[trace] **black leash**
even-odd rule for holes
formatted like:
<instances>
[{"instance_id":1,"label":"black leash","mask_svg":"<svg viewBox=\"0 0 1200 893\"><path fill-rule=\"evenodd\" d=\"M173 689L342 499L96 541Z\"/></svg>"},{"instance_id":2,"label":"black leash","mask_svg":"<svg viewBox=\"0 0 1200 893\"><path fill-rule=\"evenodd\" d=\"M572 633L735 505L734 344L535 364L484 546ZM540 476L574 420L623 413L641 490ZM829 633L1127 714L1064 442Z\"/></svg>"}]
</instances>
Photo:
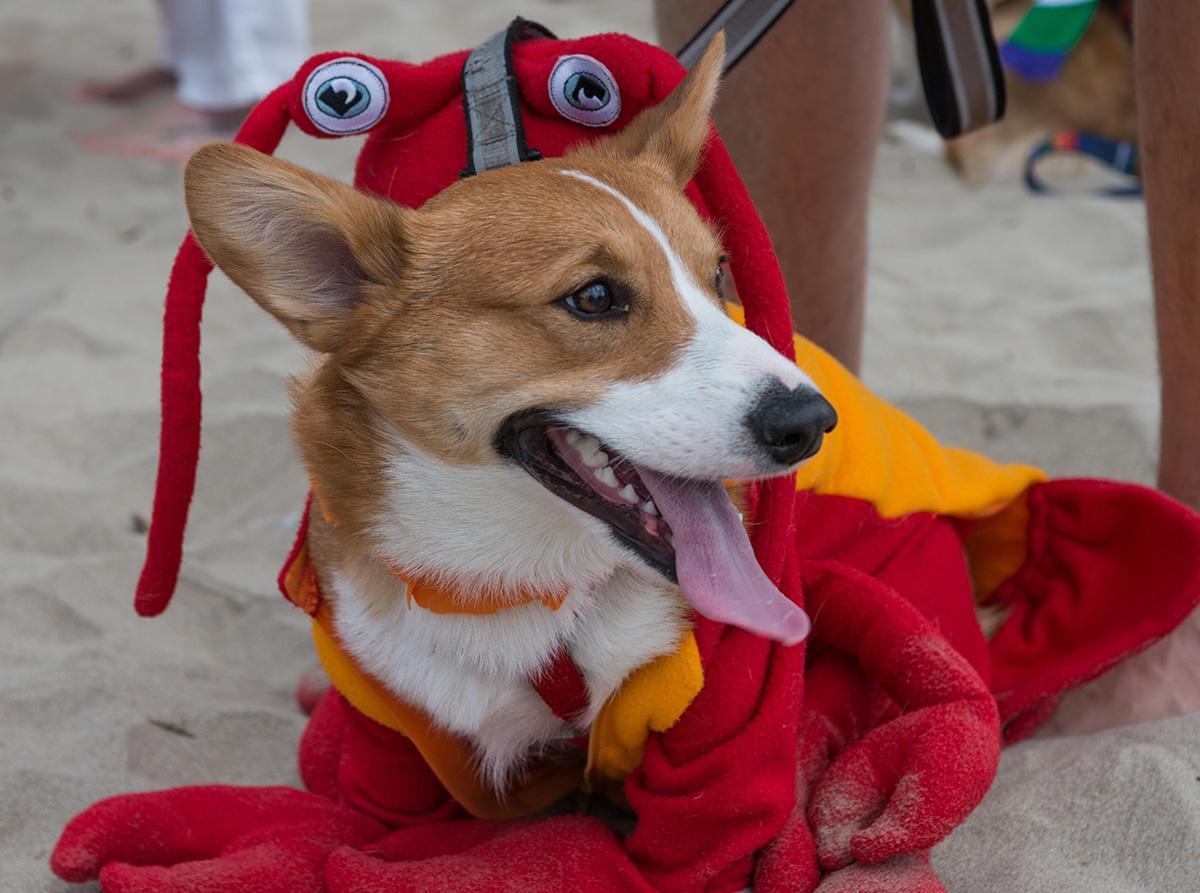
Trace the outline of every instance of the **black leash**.
<instances>
[{"instance_id":1,"label":"black leash","mask_svg":"<svg viewBox=\"0 0 1200 893\"><path fill-rule=\"evenodd\" d=\"M680 62L689 70L698 61L711 39L718 31L725 30L726 42L726 56L723 72L728 73L758 42L792 4L795 0L727 0L676 55Z\"/></svg>"}]
</instances>

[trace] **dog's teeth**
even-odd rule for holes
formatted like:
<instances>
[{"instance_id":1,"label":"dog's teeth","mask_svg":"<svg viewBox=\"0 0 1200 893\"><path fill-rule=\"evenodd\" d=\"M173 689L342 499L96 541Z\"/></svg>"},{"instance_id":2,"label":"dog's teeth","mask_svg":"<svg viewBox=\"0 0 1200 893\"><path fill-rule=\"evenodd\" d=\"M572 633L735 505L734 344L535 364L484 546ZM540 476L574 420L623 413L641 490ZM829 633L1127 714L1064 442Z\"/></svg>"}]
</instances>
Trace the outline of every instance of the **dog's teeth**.
<instances>
[{"instance_id":1,"label":"dog's teeth","mask_svg":"<svg viewBox=\"0 0 1200 893\"><path fill-rule=\"evenodd\" d=\"M611 467L606 466L594 472L594 476L603 483L615 490L618 486L618 482L614 473Z\"/></svg>"},{"instance_id":2,"label":"dog's teeth","mask_svg":"<svg viewBox=\"0 0 1200 893\"><path fill-rule=\"evenodd\" d=\"M658 516L658 511L656 505L652 500L648 500L640 505L640 509L646 514L652 516Z\"/></svg>"},{"instance_id":3,"label":"dog's teeth","mask_svg":"<svg viewBox=\"0 0 1200 893\"><path fill-rule=\"evenodd\" d=\"M668 544L674 549L675 543L675 539L673 533L668 533L665 538Z\"/></svg>"},{"instance_id":4,"label":"dog's teeth","mask_svg":"<svg viewBox=\"0 0 1200 893\"><path fill-rule=\"evenodd\" d=\"M586 465L591 468L598 469L607 466L609 459L609 455L598 449L592 452L581 451L581 455Z\"/></svg>"},{"instance_id":5,"label":"dog's teeth","mask_svg":"<svg viewBox=\"0 0 1200 893\"><path fill-rule=\"evenodd\" d=\"M621 490L619 495L629 503L634 504L637 502L637 495L635 489L631 484L628 484Z\"/></svg>"},{"instance_id":6,"label":"dog's teeth","mask_svg":"<svg viewBox=\"0 0 1200 893\"><path fill-rule=\"evenodd\" d=\"M568 429L565 436L567 443L573 446L577 446L582 436L576 429Z\"/></svg>"},{"instance_id":7,"label":"dog's teeth","mask_svg":"<svg viewBox=\"0 0 1200 893\"><path fill-rule=\"evenodd\" d=\"M598 451L600 447L600 443L596 438L589 435L590 436L579 436L576 445L580 452L585 455Z\"/></svg>"}]
</instances>

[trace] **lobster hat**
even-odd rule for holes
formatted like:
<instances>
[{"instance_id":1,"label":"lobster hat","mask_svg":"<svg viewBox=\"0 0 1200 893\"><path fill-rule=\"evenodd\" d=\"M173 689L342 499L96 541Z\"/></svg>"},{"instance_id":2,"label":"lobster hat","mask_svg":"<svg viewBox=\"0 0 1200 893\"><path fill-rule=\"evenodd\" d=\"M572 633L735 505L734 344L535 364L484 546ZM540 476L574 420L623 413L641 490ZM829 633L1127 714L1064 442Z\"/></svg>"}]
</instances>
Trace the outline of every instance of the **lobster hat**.
<instances>
[{"instance_id":1,"label":"lobster hat","mask_svg":"<svg viewBox=\"0 0 1200 893\"><path fill-rule=\"evenodd\" d=\"M307 60L292 80L270 93L248 116L234 141L272 155L290 123L322 139L366 133L354 180L356 188L417 208L458 178L502 166L562 154L573 146L624 128L639 112L662 101L684 77L684 67L667 52L624 35L608 34L561 42L539 25L519 19L474 51L451 54L420 65L340 53L324 53ZM138 614L151 617L166 609L177 582L188 510L193 492L200 445L200 323L207 278L213 266L190 232L177 254L167 291L164 324L160 458L147 554L134 602ZM696 174L685 191L701 214L719 227L744 306L746 325L789 359L795 359L785 284L766 232L721 141L713 131ZM771 582L787 591L782 581L796 481L786 476L753 486L749 502L755 556Z\"/></svg>"}]
</instances>

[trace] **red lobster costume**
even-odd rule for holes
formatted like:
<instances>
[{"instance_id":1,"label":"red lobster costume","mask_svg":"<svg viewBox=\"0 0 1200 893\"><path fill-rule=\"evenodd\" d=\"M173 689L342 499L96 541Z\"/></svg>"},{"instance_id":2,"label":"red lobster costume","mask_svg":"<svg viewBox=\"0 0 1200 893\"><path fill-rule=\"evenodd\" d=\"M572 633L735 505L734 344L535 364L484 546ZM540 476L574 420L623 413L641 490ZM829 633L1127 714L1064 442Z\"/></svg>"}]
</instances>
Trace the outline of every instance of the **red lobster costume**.
<instances>
[{"instance_id":1,"label":"red lobster costume","mask_svg":"<svg viewBox=\"0 0 1200 893\"><path fill-rule=\"evenodd\" d=\"M802 365L837 409L842 424L799 475L753 486L748 524L759 563L774 583L814 618L810 640L792 648L697 616L694 635L704 683L678 718L650 736L622 791L638 822L624 837L594 817L519 814L544 804L513 802L500 819L455 797L422 745L368 716L350 691L329 691L314 714L299 754L307 792L285 788L200 787L114 797L90 808L68 824L50 860L57 875L74 882L99 877L105 891L607 891L913 891L941 891L927 855L982 799L993 779L1001 745L1027 735L1049 715L1060 695L1172 630L1200 600L1200 518L1154 491L1105 481L1046 480L1034 468L999 466L971 453L941 447L915 423L876 398L816 347L792 336L784 285L770 242L719 138L714 134L688 195L722 229L750 329ZM316 137L368 132L354 179L359 188L417 207L458 177L480 144L463 111L464 52L418 65L339 54L319 54L255 108L236 139L263 152L273 152L290 122ZM514 132L524 157L555 155L665 98L684 74L675 58L620 34L561 42L519 20L504 39L508 89L521 115ZM166 307L160 473L147 561L136 596L139 614L159 614L174 591L199 447L199 329L205 279L212 266L189 236L174 266ZM986 642L973 609L984 601L1007 608L1008 620ZM283 574L286 595L315 611L295 574ZM288 569L303 557L304 530Z\"/></svg>"}]
</instances>

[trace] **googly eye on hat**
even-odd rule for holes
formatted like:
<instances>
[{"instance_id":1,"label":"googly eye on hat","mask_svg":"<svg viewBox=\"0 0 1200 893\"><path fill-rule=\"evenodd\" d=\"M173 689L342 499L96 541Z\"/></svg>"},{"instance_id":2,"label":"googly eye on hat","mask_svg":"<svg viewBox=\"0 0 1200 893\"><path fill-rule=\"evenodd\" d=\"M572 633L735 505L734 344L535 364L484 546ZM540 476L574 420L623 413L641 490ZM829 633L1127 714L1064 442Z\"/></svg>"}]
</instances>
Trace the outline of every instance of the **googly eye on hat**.
<instances>
[{"instance_id":1,"label":"googly eye on hat","mask_svg":"<svg viewBox=\"0 0 1200 893\"><path fill-rule=\"evenodd\" d=\"M575 54L560 57L552 70L548 84L550 98L556 110L565 118L587 126L601 127L613 123L620 114L621 103L619 90L614 77L606 66L593 57L587 55Z\"/></svg>"},{"instance_id":2,"label":"googly eye on hat","mask_svg":"<svg viewBox=\"0 0 1200 893\"><path fill-rule=\"evenodd\" d=\"M313 70L306 81L303 93L304 110L315 126L327 133L341 135L360 133L375 125L386 113L389 101L387 82L382 73L377 67L361 59L346 57L324 63Z\"/></svg>"}]
</instances>

